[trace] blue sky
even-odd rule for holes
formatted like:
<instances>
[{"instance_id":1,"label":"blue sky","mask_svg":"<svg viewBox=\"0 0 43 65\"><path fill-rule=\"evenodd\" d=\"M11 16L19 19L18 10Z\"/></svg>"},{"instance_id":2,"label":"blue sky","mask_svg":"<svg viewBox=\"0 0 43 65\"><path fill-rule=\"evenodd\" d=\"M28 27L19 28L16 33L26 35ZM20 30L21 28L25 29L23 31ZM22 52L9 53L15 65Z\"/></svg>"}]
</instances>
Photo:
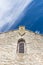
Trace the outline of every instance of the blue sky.
<instances>
[{"instance_id":1,"label":"blue sky","mask_svg":"<svg viewBox=\"0 0 43 65\"><path fill-rule=\"evenodd\" d=\"M27 27L25 28L27 29L37 33L43 34L43 0L38 0L40 1L36 0L0 0L0 32L5 32L16 29L17 28L22 25L23 26Z\"/></svg>"}]
</instances>

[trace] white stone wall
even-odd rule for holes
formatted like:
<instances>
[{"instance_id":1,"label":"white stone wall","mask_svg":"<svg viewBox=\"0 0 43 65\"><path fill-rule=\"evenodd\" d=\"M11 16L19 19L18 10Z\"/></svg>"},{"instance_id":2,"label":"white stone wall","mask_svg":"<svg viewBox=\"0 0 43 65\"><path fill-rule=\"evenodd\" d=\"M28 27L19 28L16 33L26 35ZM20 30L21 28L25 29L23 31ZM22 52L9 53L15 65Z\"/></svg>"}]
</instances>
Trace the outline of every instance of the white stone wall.
<instances>
[{"instance_id":1,"label":"white stone wall","mask_svg":"<svg viewBox=\"0 0 43 65\"><path fill-rule=\"evenodd\" d=\"M25 31L23 31L23 33L20 32L20 30L11 31L6 33L2 33L2 34L0 34L0 65L43 65L43 36L34 33L26 30ZM24 54L19 54L19 53L17 53L17 43L20 38L23 38L26 41L26 44L25 44L25 53ZM24 32L26 33L23 36L21 36ZM20 34L19 33L20 32ZM21 35L20 35L21 34Z\"/></svg>"}]
</instances>

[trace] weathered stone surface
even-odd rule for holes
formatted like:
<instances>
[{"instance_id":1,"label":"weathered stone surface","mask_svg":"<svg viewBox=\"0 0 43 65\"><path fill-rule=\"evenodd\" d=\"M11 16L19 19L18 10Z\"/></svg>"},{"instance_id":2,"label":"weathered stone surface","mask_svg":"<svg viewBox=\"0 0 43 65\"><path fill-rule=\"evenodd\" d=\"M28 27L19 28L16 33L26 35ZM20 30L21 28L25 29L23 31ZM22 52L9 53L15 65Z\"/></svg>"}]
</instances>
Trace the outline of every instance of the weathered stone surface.
<instances>
[{"instance_id":1,"label":"weathered stone surface","mask_svg":"<svg viewBox=\"0 0 43 65\"><path fill-rule=\"evenodd\" d=\"M12 31L5 33L0 34L0 65L43 65L43 36L38 34L36 34L30 31L26 30L24 30L25 28L22 27L22 28L17 29L19 30ZM25 44L25 53L17 53L17 47L18 41L21 37L22 38L24 39L26 43ZM23 29L23 34L22 32L22 29ZM24 33L25 33L25 34L24 35Z\"/></svg>"}]
</instances>

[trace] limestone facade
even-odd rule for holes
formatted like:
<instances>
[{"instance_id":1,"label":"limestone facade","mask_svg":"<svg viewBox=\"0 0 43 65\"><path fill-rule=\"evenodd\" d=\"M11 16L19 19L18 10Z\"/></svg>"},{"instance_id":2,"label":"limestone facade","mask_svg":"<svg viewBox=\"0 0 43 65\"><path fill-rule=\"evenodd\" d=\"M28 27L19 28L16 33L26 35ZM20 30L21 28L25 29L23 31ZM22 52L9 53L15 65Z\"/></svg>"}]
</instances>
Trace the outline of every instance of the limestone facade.
<instances>
[{"instance_id":1,"label":"limestone facade","mask_svg":"<svg viewBox=\"0 0 43 65\"><path fill-rule=\"evenodd\" d=\"M25 27L21 27L23 26L19 27L19 29L5 33L0 34L0 65L43 65L43 35L41 35L37 34L25 29ZM20 53L19 51L18 40L20 39L24 39L25 40L24 47L24 53ZM18 46L18 47L17 48L17 46ZM18 49L18 50L17 51L17 49Z\"/></svg>"}]
</instances>

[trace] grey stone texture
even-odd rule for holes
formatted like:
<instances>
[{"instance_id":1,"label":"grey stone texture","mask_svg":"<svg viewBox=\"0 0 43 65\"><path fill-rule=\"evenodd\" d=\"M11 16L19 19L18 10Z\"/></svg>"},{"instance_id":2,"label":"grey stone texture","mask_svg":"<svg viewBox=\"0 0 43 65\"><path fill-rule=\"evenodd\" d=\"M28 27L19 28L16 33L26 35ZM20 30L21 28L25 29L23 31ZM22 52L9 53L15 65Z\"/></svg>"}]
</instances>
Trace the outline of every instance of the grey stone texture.
<instances>
[{"instance_id":1,"label":"grey stone texture","mask_svg":"<svg viewBox=\"0 0 43 65\"><path fill-rule=\"evenodd\" d=\"M19 29L12 31L4 33L1 34L0 32L0 65L43 65L43 35L37 34L25 29L25 27L21 27L23 26L19 27ZM17 47L18 41L21 37L22 38L25 40L25 47L24 48L25 52L23 53L18 53L17 51Z\"/></svg>"}]
</instances>

